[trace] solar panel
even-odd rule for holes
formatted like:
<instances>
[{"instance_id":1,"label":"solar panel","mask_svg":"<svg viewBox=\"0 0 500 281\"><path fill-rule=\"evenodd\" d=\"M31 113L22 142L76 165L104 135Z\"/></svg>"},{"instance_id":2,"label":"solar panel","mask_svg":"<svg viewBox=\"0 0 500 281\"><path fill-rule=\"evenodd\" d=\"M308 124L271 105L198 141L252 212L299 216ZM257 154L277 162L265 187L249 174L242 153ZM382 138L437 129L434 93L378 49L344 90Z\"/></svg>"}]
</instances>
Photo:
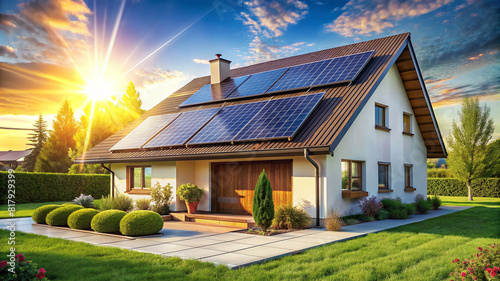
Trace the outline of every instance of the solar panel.
<instances>
[{"instance_id":1,"label":"solar panel","mask_svg":"<svg viewBox=\"0 0 500 281\"><path fill-rule=\"evenodd\" d=\"M237 134L233 141L244 140L277 139L275 138L293 138L300 127L322 98L324 93L313 94L281 99L272 100L266 103L262 110Z\"/></svg>"},{"instance_id":2,"label":"solar panel","mask_svg":"<svg viewBox=\"0 0 500 281\"><path fill-rule=\"evenodd\" d=\"M260 73L254 74L243 83L237 88L227 97L228 99L242 97L246 97L263 94L270 87L276 82L276 80L282 76L288 68L284 68Z\"/></svg>"},{"instance_id":3,"label":"solar panel","mask_svg":"<svg viewBox=\"0 0 500 281\"><path fill-rule=\"evenodd\" d=\"M330 63L311 85L312 86L317 86L336 83L353 81L361 71L374 53L374 51L370 51L368 52L360 53L352 55L331 59Z\"/></svg>"},{"instance_id":4,"label":"solar panel","mask_svg":"<svg viewBox=\"0 0 500 281\"><path fill-rule=\"evenodd\" d=\"M225 99L229 94L249 77L248 75L239 77L227 79L220 83L214 84L209 84L205 85L196 92L179 106L180 107L199 104L219 100Z\"/></svg>"},{"instance_id":5,"label":"solar panel","mask_svg":"<svg viewBox=\"0 0 500 281\"><path fill-rule=\"evenodd\" d=\"M179 117L157 135L150 141L143 146L145 148L157 148L162 147L183 145L194 134L214 116L221 108L214 108L212 109L199 110L197 111L183 112Z\"/></svg>"},{"instance_id":6,"label":"solar panel","mask_svg":"<svg viewBox=\"0 0 500 281\"><path fill-rule=\"evenodd\" d=\"M306 88L310 86L316 78L330 62L329 60L320 61L291 67L267 92L276 92L294 89Z\"/></svg>"},{"instance_id":7,"label":"solar panel","mask_svg":"<svg viewBox=\"0 0 500 281\"><path fill-rule=\"evenodd\" d=\"M113 146L109 151L132 149L136 149L141 148L141 146L154 136L160 131L167 126L180 115L177 113L175 114L159 115L155 116L151 116L146 119L139 125L130 133Z\"/></svg>"},{"instance_id":8,"label":"solar panel","mask_svg":"<svg viewBox=\"0 0 500 281\"><path fill-rule=\"evenodd\" d=\"M236 135L265 105L267 101L263 102L257 102L246 104L225 107L199 132L187 143L189 144L215 143L224 142L230 142Z\"/></svg>"}]
</instances>

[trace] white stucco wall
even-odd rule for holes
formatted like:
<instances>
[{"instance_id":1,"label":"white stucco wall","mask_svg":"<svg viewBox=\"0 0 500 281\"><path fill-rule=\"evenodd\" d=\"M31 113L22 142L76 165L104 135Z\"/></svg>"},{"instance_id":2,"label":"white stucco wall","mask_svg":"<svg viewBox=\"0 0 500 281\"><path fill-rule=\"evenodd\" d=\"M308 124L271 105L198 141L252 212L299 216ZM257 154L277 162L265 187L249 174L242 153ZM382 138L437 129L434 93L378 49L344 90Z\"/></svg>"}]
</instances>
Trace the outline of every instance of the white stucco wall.
<instances>
[{"instance_id":1,"label":"white stucco wall","mask_svg":"<svg viewBox=\"0 0 500 281\"><path fill-rule=\"evenodd\" d=\"M341 159L364 161L363 174L363 190L368 191L370 196L373 195L381 197L401 197L404 202L412 202L416 194L426 194L427 190L426 161L426 147L413 114L411 117L412 136L403 135L403 112L414 114L396 66L393 66L373 94L352 124L350 128L334 151L334 156L327 156L327 174L328 182L327 207L335 208L343 214L358 212L357 199L343 199L341 195ZM391 163L390 170L390 188L394 191L390 193L378 193L378 165L379 161ZM375 129L375 102L388 106L388 127L392 130L388 132ZM404 192L404 164L413 164L413 187L417 188L415 192Z\"/></svg>"}]
</instances>

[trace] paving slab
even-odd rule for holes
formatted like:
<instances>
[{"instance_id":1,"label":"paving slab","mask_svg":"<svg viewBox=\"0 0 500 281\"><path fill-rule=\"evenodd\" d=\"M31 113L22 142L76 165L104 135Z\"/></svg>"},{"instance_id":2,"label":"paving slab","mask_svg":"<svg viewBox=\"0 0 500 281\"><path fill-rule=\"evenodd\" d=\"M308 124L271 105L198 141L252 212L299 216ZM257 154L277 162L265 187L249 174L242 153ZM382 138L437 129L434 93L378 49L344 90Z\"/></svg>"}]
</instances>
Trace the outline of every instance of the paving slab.
<instances>
[{"instance_id":1,"label":"paving slab","mask_svg":"<svg viewBox=\"0 0 500 281\"><path fill-rule=\"evenodd\" d=\"M193 247L186 246L182 245L172 244L160 244L158 245L148 246L135 248L134 250L137 251L161 254L173 252L190 249L193 249Z\"/></svg>"},{"instance_id":2,"label":"paving slab","mask_svg":"<svg viewBox=\"0 0 500 281\"><path fill-rule=\"evenodd\" d=\"M245 249L239 250L232 253L245 254L243 255L257 256L263 258L272 258L281 256L290 253L290 250L286 249L273 247L268 245L263 245L265 246L256 246Z\"/></svg>"},{"instance_id":3,"label":"paving slab","mask_svg":"<svg viewBox=\"0 0 500 281\"><path fill-rule=\"evenodd\" d=\"M247 248L254 247L256 246L254 245L241 243L231 242L225 242L223 243L205 246L201 248L218 250L220 251L231 252Z\"/></svg>"},{"instance_id":4,"label":"paving slab","mask_svg":"<svg viewBox=\"0 0 500 281\"><path fill-rule=\"evenodd\" d=\"M132 249L146 246L157 245L161 243L157 241L147 240L125 240L117 238L114 242L105 243L104 245L108 246L124 248L125 249Z\"/></svg>"},{"instance_id":5,"label":"paving slab","mask_svg":"<svg viewBox=\"0 0 500 281\"><path fill-rule=\"evenodd\" d=\"M201 259L217 255L223 254L226 252L211 249L197 248L192 248L190 249L177 251L163 254L165 256L175 257L179 257L185 259Z\"/></svg>"},{"instance_id":6,"label":"paving slab","mask_svg":"<svg viewBox=\"0 0 500 281\"><path fill-rule=\"evenodd\" d=\"M257 256L252 256L243 254L235 253L228 253L224 254L216 255L205 258L200 259L200 261L216 263L217 264L223 264L231 268L237 268L250 263L254 263L262 260L262 258Z\"/></svg>"},{"instance_id":7,"label":"paving slab","mask_svg":"<svg viewBox=\"0 0 500 281\"><path fill-rule=\"evenodd\" d=\"M223 243L225 241L211 239L210 237L204 238L206 237L200 237L202 238L186 239L177 241L173 241L172 243L182 245L194 247L201 247L210 245Z\"/></svg>"},{"instance_id":8,"label":"paving slab","mask_svg":"<svg viewBox=\"0 0 500 281\"><path fill-rule=\"evenodd\" d=\"M318 246L318 244L314 243L303 242L299 242L297 241L292 243L288 240L284 240L286 241L275 242L268 244L266 244L266 246L278 248L287 249L291 251L303 250L311 248Z\"/></svg>"},{"instance_id":9,"label":"paving slab","mask_svg":"<svg viewBox=\"0 0 500 281\"><path fill-rule=\"evenodd\" d=\"M109 236L87 234L86 236L70 237L64 239L75 241L84 242L86 242L92 244L104 244L122 241L132 241L129 239L127 239Z\"/></svg>"}]
</instances>

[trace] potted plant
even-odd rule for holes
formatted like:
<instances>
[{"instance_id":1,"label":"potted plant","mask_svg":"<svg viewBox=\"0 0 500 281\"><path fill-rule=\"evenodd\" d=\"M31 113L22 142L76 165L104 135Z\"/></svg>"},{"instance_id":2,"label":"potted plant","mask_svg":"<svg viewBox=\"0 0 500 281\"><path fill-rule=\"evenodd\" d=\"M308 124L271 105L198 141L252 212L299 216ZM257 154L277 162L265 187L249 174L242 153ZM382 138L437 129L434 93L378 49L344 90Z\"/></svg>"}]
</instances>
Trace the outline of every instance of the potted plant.
<instances>
[{"instance_id":1,"label":"potted plant","mask_svg":"<svg viewBox=\"0 0 500 281\"><path fill-rule=\"evenodd\" d=\"M177 188L177 192L176 193L179 198L185 202L188 208L188 213L191 214L195 213L197 209L198 204L202 196L203 196L204 190L195 185L189 183L185 184L184 184Z\"/></svg>"}]
</instances>

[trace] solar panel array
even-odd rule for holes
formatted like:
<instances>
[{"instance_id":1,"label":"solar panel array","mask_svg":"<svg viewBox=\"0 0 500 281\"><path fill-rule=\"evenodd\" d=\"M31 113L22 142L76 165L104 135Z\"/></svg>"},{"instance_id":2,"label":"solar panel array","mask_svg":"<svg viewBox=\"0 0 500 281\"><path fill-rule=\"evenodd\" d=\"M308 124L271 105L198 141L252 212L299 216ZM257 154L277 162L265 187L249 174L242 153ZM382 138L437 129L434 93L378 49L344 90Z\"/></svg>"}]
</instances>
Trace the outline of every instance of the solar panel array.
<instances>
[{"instance_id":1,"label":"solar panel array","mask_svg":"<svg viewBox=\"0 0 500 281\"><path fill-rule=\"evenodd\" d=\"M297 131L320 101L325 93L318 93L295 97L272 100L267 103L264 107L233 139L233 141L244 140L258 140L265 139L288 138L293 138Z\"/></svg>"},{"instance_id":2,"label":"solar panel array","mask_svg":"<svg viewBox=\"0 0 500 281\"><path fill-rule=\"evenodd\" d=\"M330 84L348 82L355 80L358 75L373 55L375 51L370 51L361 53L314 62L255 74L248 76L239 77L217 84L204 86L179 106L182 107L196 105L221 100L241 98L271 93L312 87Z\"/></svg>"},{"instance_id":3,"label":"solar panel array","mask_svg":"<svg viewBox=\"0 0 500 281\"><path fill-rule=\"evenodd\" d=\"M209 84L205 85L180 105L179 106L181 107L189 105L195 105L209 102L224 99L249 77L248 75L234 78L230 78L220 83L216 84Z\"/></svg>"},{"instance_id":4,"label":"solar panel array","mask_svg":"<svg viewBox=\"0 0 500 281\"><path fill-rule=\"evenodd\" d=\"M186 142L220 110L220 108L214 108L212 109L199 110L197 111L183 112L178 118L167 127L159 133L151 140L142 147L145 148L156 148L182 145Z\"/></svg>"},{"instance_id":5,"label":"solar panel array","mask_svg":"<svg viewBox=\"0 0 500 281\"><path fill-rule=\"evenodd\" d=\"M153 137L160 131L167 126L181 114L177 113L175 114L159 115L155 116L151 116L146 119L130 133L113 146L110 150L112 151L119 150L135 149L139 148L146 142Z\"/></svg>"}]
</instances>

